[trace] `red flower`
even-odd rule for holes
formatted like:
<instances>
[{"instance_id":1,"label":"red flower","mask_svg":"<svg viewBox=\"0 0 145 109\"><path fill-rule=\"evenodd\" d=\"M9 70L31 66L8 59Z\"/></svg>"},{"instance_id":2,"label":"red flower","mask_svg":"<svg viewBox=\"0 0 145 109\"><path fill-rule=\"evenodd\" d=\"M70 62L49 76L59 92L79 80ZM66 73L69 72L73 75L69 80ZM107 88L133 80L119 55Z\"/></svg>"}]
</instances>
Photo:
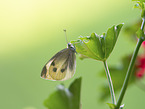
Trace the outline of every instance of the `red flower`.
<instances>
[{"instance_id":1,"label":"red flower","mask_svg":"<svg viewBox=\"0 0 145 109\"><path fill-rule=\"evenodd\" d=\"M136 65L136 77L140 78L144 76L145 74L145 55L141 56L138 56L136 63L135 67Z\"/></svg>"},{"instance_id":2,"label":"red flower","mask_svg":"<svg viewBox=\"0 0 145 109\"><path fill-rule=\"evenodd\" d=\"M143 69L141 69L136 72L136 77L140 78L143 77L145 70Z\"/></svg>"},{"instance_id":3,"label":"red flower","mask_svg":"<svg viewBox=\"0 0 145 109\"><path fill-rule=\"evenodd\" d=\"M145 41L143 41L142 46L145 50Z\"/></svg>"}]
</instances>

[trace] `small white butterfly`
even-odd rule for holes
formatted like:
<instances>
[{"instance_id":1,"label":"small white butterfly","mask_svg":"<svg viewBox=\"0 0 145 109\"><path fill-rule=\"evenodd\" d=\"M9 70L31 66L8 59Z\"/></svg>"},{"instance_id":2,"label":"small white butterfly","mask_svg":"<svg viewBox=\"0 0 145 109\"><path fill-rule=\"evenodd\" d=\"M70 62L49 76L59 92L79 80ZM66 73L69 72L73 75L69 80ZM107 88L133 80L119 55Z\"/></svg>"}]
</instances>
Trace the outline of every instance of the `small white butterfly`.
<instances>
[{"instance_id":1,"label":"small white butterfly","mask_svg":"<svg viewBox=\"0 0 145 109\"><path fill-rule=\"evenodd\" d=\"M41 77L45 79L57 81L61 81L66 80L72 77L73 77L73 76L75 72L76 64L76 58L75 54L76 52L74 46L70 43L68 43L68 47L62 50L53 56L46 64L43 68L41 73Z\"/></svg>"}]
</instances>

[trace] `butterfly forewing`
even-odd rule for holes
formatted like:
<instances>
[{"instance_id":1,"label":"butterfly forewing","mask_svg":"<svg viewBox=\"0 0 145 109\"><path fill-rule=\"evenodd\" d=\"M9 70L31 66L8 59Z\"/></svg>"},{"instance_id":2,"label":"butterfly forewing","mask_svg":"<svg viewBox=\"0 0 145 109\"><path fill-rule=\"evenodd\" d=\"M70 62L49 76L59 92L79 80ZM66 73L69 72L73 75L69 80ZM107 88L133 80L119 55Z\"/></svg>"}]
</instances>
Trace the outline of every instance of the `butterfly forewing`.
<instances>
[{"instance_id":1,"label":"butterfly forewing","mask_svg":"<svg viewBox=\"0 0 145 109\"><path fill-rule=\"evenodd\" d=\"M74 75L75 69L75 52L71 49L69 48L64 49L62 50L52 57L44 67L41 73L41 77L45 79L54 80L65 80L70 78Z\"/></svg>"},{"instance_id":2,"label":"butterfly forewing","mask_svg":"<svg viewBox=\"0 0 145 109\"><path fill-rule=\"evenodd\" d=\"M56 57L58 57L62 54L64 54L67 49L67 48L62 50L56 54L47 62L43 68L41 73L41 77L45 79L53 80L54 79L50 77L49 74L49 67L51 66L55 66L55 62L53 62L55 58L56 60Z\"/></svg>"}]
</instances>

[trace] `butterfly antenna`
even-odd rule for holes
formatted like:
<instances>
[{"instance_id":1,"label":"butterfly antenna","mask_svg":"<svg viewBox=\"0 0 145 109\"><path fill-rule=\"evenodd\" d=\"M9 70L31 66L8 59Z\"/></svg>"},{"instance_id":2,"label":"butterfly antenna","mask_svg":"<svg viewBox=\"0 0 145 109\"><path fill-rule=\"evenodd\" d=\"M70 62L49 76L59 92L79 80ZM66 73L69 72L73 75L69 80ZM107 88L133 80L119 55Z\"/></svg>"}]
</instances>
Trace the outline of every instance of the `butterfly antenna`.
<instances>
[{"instance_id":1,"label":"butterfly antenna","mask_svg":"<svg viewBox=\"0 0 145 109\"><path fill-rule=\"evenodd\" d=\"M65 36L67 44L68 44L67 36L66 33L66 29L64 29Z\"/></svg>"}]
</instances>

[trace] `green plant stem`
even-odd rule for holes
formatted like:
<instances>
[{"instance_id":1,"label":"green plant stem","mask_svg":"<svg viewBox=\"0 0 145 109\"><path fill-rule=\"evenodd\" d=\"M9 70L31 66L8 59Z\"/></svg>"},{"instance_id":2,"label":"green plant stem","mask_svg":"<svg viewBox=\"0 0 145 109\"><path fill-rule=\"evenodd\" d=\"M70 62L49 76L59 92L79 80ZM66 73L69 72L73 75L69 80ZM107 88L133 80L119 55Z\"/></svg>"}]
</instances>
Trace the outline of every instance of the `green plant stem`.
<instances>
[{"instance_id":1,"label":"green plant stem","mask_svg":"<svg viewBox=\"0 0 145 109\"><path fill-rule=\"evenodd\" d=\"M144 28L145 23L145 19L143 17L142 20L141 30L145 29Z\"/></svg>"},{"instance_id":2,"label":"green plant stem","mask_svg":"<svg viewBox=\"0 0 145 109\"><path fill-rule=\"evenodd\" d=\"M132 70L133 67L138 53L140 47L143 41L143 40L144 39L140 38L137 43L135 50L131 59L130 65L129 65L127 73L125 79L121 92L117 102L116 107L115 109L119 109L120 106L122 101L127 88L127 87L130 77Z\"/></svg>"},{"instance_id":3,"label":"green plant stem","mask_svg":"<svg viewBox=\"0 0 145 109\"><path fill-rule=\"evenodd\" d=\"M138 41L135 49L130 62L126 76L124 81L123 86L120 93L116 106L116 108L114 109L119 109L119 108L121 104L126 91L130 77L134 64L138 53L139 49L141 45L144 40L143 41L143 37L140 37ZM145 29L144 28L145 23L145 19L143 17L142 21L141 30Z\"/></svg>"},{"instance_id":4,"label":"green plant stem","mask_svg":"<svg viewBox=\"0 0 145 109\"><path fill-rule=\"evenodd\" d=\"M109 71L107 64L107 62L105 61L103 61L106 74L108 80L110 92L111 93L112 103L115 104L116 104L115 94L114 91L111 77Z\"/></svg>"}]
</instances>

